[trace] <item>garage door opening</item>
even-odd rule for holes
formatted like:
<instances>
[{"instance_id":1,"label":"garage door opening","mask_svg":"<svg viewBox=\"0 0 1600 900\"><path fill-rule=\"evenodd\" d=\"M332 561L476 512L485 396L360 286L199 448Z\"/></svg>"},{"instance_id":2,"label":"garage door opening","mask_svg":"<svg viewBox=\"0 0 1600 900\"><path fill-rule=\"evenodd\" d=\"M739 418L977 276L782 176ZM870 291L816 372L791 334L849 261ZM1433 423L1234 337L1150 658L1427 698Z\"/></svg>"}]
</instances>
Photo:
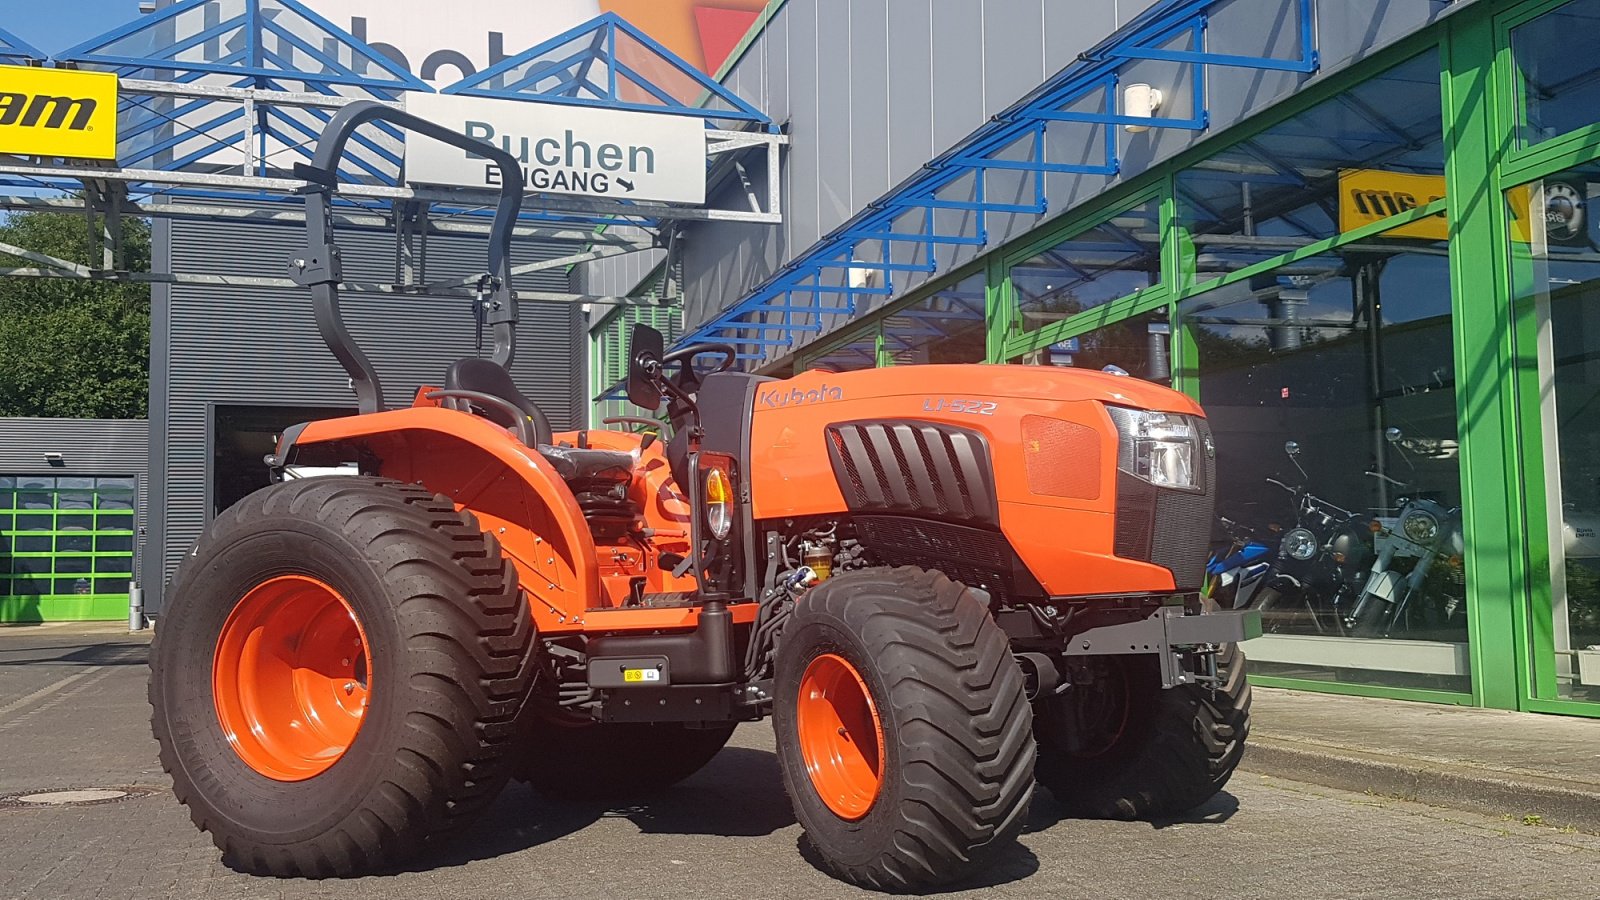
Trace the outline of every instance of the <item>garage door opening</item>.
<instances>
[{"instance_id":1,"label":"garage door opening","mask_svg":"<svg viewBox=\"0 0 1600 900\"><path fill-rule=\"evenodd\" d=\"M310 421L354 415L356 409L339 407L245 406L216 405L213 409L213 468L210 515L214 516L255 491L271 484L271 473L263 458L274 452L279 435L290 426Z\"/></svg>"}]
</instances>

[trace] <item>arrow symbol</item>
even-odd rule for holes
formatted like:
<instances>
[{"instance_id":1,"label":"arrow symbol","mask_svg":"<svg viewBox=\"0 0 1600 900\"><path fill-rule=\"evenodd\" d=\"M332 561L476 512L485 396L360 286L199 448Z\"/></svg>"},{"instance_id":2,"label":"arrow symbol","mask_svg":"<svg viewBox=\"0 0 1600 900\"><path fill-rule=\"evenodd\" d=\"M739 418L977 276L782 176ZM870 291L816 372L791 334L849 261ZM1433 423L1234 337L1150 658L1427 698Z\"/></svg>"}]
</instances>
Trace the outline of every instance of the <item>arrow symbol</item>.
<instances>
[{"instance_id":1,"label":"arrow symbol","mask_svg":"<svg viewBox=\"0 0 1600 900\"><path fill-rule=\"evenodd\" d=\"M635 191L635 186L633 182L619 178L615 181L630 193Z\"/></svg>"}]
</instances>

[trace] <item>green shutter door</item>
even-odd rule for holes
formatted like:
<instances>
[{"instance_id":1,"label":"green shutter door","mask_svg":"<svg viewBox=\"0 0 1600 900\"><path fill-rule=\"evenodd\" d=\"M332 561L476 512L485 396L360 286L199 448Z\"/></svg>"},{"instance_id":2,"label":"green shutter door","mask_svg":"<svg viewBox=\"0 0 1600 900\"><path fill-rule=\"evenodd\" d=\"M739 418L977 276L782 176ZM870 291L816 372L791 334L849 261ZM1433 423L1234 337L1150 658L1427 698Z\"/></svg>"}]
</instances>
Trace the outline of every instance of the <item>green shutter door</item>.
<instances>
[{"instance_id":1,"label":"green shutter door","mask_svg":"<svg viewBox=\"0 0 1600 900\"><path fill-rule=\"evenodd\" d=\"M0 477L0 623L81 620L115 620L126 618L135 540L135 483L133 478L16 475Z\"/></svg>"}]
</instances>

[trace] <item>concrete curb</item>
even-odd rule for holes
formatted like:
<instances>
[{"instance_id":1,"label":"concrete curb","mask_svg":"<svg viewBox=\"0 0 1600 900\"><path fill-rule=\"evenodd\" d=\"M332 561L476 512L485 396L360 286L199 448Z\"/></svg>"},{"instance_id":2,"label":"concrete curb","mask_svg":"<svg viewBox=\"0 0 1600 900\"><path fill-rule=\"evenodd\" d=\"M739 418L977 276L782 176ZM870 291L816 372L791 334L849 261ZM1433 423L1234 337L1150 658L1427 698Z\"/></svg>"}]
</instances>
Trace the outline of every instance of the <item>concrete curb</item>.
<instances>
[{"instance_id":1,"label":"concrete curb","mask_svg":"<svg viewBox=\"0 0 1600 900\"><path fill-rule=\"evenodd\" d=\"M1250 733L1240 770L1352 791L1397 797L1435 806L1463 809L1492 815L1539 816L1545 825L1573 827L1600 834L1600 790L1556 778L1417 759Z\"/></svg>"}]
</instances>

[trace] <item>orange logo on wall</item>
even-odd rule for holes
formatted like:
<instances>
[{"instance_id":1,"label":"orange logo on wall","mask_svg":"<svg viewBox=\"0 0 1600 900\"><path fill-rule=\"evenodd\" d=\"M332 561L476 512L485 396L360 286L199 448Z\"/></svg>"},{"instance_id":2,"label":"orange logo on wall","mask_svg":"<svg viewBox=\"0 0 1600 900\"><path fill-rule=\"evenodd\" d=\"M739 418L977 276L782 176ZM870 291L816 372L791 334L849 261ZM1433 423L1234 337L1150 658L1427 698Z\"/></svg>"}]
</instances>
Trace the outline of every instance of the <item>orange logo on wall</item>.
<instances>
[{"instance_id":1,"label":"orange logo on wall","mask_svg":"<svg viewBox=\"0 0 1600 900\"><path fill-rule=\"evenodd\" d=\"M753 26L767 5L767 0L600 0L600 10L619 15L687 62L709 75L715 75ZM641 49L618 46L618 55L632 68L636 61L643 69L635 68L641 76L663 87L675 84L677 79ZM638 85L619 84L625 99L649 102L647 95ZM678 96L681 100L692 101L695 96Z\"/></svg>"}]
</instances>

